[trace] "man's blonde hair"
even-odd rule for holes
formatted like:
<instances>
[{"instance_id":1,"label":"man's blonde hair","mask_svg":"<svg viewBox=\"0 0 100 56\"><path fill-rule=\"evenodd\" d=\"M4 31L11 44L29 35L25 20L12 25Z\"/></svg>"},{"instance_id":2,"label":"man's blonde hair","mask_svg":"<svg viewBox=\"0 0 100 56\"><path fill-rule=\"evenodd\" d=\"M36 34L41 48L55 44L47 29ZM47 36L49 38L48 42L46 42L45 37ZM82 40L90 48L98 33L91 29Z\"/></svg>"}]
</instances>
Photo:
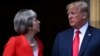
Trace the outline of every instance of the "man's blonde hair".
<instances>
[{"instance_id":1,"label":"man's blonde hair","mask_svg":"<svg viewBox=\"0 0 100 56\"><path fill-rule=\"evenodd\" d=\"M85 12L89 13L88 6L86 2L82 1L78 1L71 3L66 6L66 9L68 9L72 7L79 7L80 8L82 12Z\"/></svg>"}]
</instances>

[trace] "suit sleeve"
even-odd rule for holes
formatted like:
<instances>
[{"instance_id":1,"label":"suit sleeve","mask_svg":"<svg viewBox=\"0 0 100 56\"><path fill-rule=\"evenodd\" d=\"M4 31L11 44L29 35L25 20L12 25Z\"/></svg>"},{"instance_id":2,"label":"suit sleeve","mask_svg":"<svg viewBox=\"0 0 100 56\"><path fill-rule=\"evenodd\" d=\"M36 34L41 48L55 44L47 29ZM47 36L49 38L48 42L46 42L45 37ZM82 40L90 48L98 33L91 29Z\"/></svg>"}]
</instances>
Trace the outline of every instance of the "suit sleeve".
<instances>
[{"instance_id":1,"label":"suit sleeve","mask_svg":"<svg viewBox=\"0 0 100 56\"><path fill-rule=\"evenodd\" d=\"M57 35L54 42L51 54L51 56L59 56L59 36Z\"/></svg>"},{"instance_id":2,"label":"suit sleeve","mask_svg":"<svg viewBox=\"0 0 100 56\"><path fill-rule=\"evenodd\" d=\"M15 51L15 38L13 37L11 37L7 43L4 48L3 56L16 56L14 55Z\"/></svg>"}]
</instances>

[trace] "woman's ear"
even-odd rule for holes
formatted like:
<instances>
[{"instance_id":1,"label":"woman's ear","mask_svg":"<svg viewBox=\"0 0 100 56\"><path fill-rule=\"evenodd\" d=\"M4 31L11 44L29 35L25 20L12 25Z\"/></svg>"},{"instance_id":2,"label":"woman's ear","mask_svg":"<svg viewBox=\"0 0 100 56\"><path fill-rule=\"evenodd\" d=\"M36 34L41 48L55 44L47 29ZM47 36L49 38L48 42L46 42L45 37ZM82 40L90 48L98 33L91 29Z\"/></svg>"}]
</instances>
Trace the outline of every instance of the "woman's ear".
<instances>
[{"instance_id":1,"label":"woman's ear","mask_svg":"<svg viewBox=\"0 0 100 56\"><path fill-rule=\"evenodd\" d=\"M29 30L33 29L31 28L33 27L28 27Z\"/></svg>"}]
</instances>

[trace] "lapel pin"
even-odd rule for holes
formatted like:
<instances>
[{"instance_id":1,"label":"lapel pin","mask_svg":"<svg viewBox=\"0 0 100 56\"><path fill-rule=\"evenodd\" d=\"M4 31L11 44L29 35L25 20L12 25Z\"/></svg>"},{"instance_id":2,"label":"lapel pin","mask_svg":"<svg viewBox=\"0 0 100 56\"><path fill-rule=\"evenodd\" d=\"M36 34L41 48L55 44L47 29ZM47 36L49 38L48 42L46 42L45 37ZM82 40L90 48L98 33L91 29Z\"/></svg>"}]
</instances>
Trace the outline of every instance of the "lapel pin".
<instances>
[{"instance_id":1,"label":"lapel pin","mask_svg":"<svg viewBox=\"0 0 100 56\"><path fill-rule=\"evenodd\" d=\"M89 36L91 36L90 32L88 35Z\"/></svg>"}]
</instances>

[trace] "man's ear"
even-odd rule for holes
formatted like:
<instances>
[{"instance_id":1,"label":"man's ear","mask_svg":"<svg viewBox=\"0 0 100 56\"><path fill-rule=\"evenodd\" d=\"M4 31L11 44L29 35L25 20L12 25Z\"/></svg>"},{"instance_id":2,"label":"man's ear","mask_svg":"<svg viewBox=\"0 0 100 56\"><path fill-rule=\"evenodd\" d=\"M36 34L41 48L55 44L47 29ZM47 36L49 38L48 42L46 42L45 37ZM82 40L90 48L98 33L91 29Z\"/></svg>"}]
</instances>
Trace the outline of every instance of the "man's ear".
<instances>
[{"instance_id":1,"label":"man's ear","mask_svg":"<svg viewBox=\"0 0 100 56\"><path fill-rule=\"evenodd\" d=\"M83 16L82 14L84 20L85 19L86 19L88 15L86 12L83 12Z\"/></svg>"}]
</instances>

